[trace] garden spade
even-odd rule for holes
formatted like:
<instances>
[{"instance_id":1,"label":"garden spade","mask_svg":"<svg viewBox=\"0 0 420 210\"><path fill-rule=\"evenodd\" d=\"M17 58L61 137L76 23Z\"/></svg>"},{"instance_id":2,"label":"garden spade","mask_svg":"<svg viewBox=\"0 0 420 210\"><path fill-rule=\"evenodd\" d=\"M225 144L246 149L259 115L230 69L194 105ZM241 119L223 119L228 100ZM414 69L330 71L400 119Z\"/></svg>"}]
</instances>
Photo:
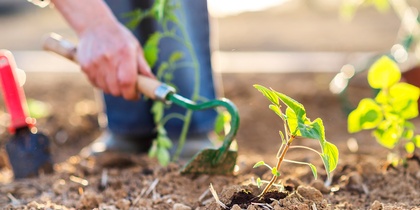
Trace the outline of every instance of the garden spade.
<instances>
[{"instance_id":1,"label":"garden spade","mask_svg":"<svg viewBox=\"0 0 420 210\"><path fill-rule=\"evenodd\" d=\"M182 168L181 173L192 174L222 174L227 175L233 173L237 157L237 151L230 149L230 146L236 134L239 124L239 116L236 106L229 100L224 98L219 100L213 100L198 104L175 93L175 89L157 80L140 75L138 75L137 90L152 100L158 100L167 103L173 103L187 109L196 110L201 110L219 107L225 107L231 116L231 126L230 130L224 139L223 144L219 149L205 149L200 151ZM71 60L77 63L76 52L77 50L75 45L65 40L60 36L56 34L52 34L44 40L44 49L54 52Z\"/></svg>"},{"instance_id":2,"label":"garden spade","mask_svg":"<svg viewBox=\"0 0 420 210\"><path fill-rule=\"evenodd\" d=\"M49 141L47 137L41 133L33 133L35 123L35 119L29 117L25 96L22 88L19 84L16 75L16 65L12 54L8 51L4 50L0 50L0 82L6 107L10 115L10 125L9 130L12 135L6 144L6 151L8 155L10 164L12 167L15 179L26 178L36 176L42 173L48 173L52 172L52 161L49 149Z\"/></svg>"}]
</instances>

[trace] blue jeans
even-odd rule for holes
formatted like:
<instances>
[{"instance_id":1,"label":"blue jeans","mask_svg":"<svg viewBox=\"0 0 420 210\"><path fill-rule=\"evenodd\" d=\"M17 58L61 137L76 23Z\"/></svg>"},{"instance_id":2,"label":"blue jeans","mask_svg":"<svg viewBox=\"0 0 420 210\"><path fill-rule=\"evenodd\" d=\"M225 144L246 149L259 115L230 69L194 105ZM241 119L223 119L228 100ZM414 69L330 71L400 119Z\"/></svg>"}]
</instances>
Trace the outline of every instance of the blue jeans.
<instances>
[{"instance_id":1,"label":"blue jeans","mask_svg":"<svg viewBox=\"0 0 420 210\"><path fill-rule=\"evenodd\" d=\"M178 9L184 12L184 18L180 19L191 39L191 43L194 49L199 63L200 71L200 96L210 100L215 98L215 94L212 71L209 42L209 25L207 7L207 2L200 0L178 0L182 8ZM150 136L155 127L151 110L152 101L142 99L138 101L127 101L122 98L104 94L105 106L106 112L108 119L108 127L111 132L122 135L145 136ZM189 135L200 135L210 132L213 128L214 121L216 114L216 110L194 111L189 130ZM177 87L178 94L185 97L191 98L195 81L194 76L194 71L190 66L174 71L172 83ZM116 17L123 23L127 22L123 14L132 11L136 8L140 7L147 8L152 4L152 1L144 0L106 0ZM153 71L155 73L161 62L167 61L174 50L183 52L183 60L190 61L191 57L186 48L182 44L170 39L162 39L160 44L159 59ZM149 35L158 30L160 30L158 25L151 19L145 21L133 32L143 45ZM169 135L174 137L179 135L184 121L177 119L172 119L167 122L165 126ZM185 114L185 109L173 104L164 114L175 113Z\"/></svg>"}]
</instances>

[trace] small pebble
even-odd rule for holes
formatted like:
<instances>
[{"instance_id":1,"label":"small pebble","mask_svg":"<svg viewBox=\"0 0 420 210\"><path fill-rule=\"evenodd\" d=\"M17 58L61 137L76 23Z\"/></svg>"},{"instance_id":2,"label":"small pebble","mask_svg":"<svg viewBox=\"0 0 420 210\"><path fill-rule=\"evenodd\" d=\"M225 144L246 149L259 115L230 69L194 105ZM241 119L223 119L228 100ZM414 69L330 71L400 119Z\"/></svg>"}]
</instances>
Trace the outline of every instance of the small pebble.
<instances>
[{"instance_id":1,"label":"small pebble","mask_svg":"<svg viewBox=\"0 0 420 210\"><path fill-rule=\"evenodd\" d=\"M180 203L176 203L175 205L174 203L173 210L191 210L192 208L184 204Z\"/></svg>"},{"instance_id":2,"label":"small pebble","mask_svg":"<svg viewBox=\"0 0 420 210\"><path fill-rule=\"evenodd\" d=\"M321 202L323 200L323 196L321 192L313 187L307 186L299 186L297 189L297 193L302 196L302 197L307 199L310 200L317 202Z\"/></svg>"},{"instance_id":3,"label":"small pebble","mask_svg":"<svg viewBox=\"0 0 420 210\"><path fill-rule=\"evenodd\" d=\"M131 202L127 199L119 199L116 204L116 205L118 208L119 209L124 210L128 210L130 208Z\"/></svg>"},{"instance_id":4,"label":"small pebble","mask_svg":"<svg viewBox=\"0 0 420 210\"><path fill-rule=\"evenodd\" d=\"M310 185L318 190L324 194L326 194L330 192L330 189L329 189L325 186L323 181L319 180L314 180Z\"/></svg>"},{"instance_id":5,"label":"small pebble","mask_svg":"<svg viewBox=\"0 0 420 210\"><path fill-rule=\"evenodd\" d=\"M384 208L383 204L381 203L377 200L375 200L372 204L370 209L373 210L383 210Z\"/></svg>"},{"instance_id":6,"label":"small pebble","mask_svg":"<svg viewBox=\"0 0 420 210\"><path fill-rule=\"evenodd\" d=\"M241 207L237 204L236 204L232 206L231 210L241 210Z\"/></svg>"}]
</instances>

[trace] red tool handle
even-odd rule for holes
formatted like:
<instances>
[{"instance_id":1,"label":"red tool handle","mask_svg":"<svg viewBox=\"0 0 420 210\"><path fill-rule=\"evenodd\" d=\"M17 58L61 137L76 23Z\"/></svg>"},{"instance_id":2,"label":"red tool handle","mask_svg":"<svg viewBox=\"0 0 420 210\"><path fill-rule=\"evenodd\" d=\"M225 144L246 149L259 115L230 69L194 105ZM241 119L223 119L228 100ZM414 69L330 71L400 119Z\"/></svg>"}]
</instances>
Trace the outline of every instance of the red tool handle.
<instances>
[{"instance_id":1,"label":"red tool handle","mask_svg":"<svg viewBox=\"0 0 420 210\"><path fill-rule=\"evenodd\" d=\"M28 109L23 89L18 83L15 71L16 69L16 64L12 54L10 51L0 50L0 82L7 109L11 116L11 123L9 129L10 132L13 133L19 128L28 127L35 125L32 119L28 117Z\"/></svg>"}]
</instances>

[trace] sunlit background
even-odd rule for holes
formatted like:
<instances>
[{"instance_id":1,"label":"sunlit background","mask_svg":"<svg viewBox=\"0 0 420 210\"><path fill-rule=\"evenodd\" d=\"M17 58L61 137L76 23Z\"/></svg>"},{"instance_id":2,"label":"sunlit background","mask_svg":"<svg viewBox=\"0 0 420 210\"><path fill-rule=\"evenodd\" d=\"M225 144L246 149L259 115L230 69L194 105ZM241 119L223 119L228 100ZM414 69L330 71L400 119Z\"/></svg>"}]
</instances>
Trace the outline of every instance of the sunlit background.
<instances>
[{"instance_id":1,"label":"sunlit background","mask_svg":"<svg viewBox=\"0 0 420 210\"><path fill-rule=\"evenodd\" d=\"M387 12L380 12L371 7L363 7L359 9L351 20L345 20L340 14L340 6L342 1L330 0L263 0L259 1L251 0L209 0L208 5L210 14L212 18L212 43L214 67L216 72L247 72L308 71L309 67L315 71L337 71L347 62L356 57L364 56L368 53L389 50L398 38L400 23L397 15L391 10ZM26 71L61 71L77 68L76 66L55 57L48 57L48 65L45 64L46 56L41 50L40 41L45 34L51 32L56 32L71 40L76 41L75 35L60 15L52 7L39 8L32 5L23 0L1 0L0 5L0 23L1 27L0 48L13 51L20 67ZM251 60L254 62L241 62L244 60ZM307 61L302 64L301 60Z\"/></svg>"}]
</instances>

